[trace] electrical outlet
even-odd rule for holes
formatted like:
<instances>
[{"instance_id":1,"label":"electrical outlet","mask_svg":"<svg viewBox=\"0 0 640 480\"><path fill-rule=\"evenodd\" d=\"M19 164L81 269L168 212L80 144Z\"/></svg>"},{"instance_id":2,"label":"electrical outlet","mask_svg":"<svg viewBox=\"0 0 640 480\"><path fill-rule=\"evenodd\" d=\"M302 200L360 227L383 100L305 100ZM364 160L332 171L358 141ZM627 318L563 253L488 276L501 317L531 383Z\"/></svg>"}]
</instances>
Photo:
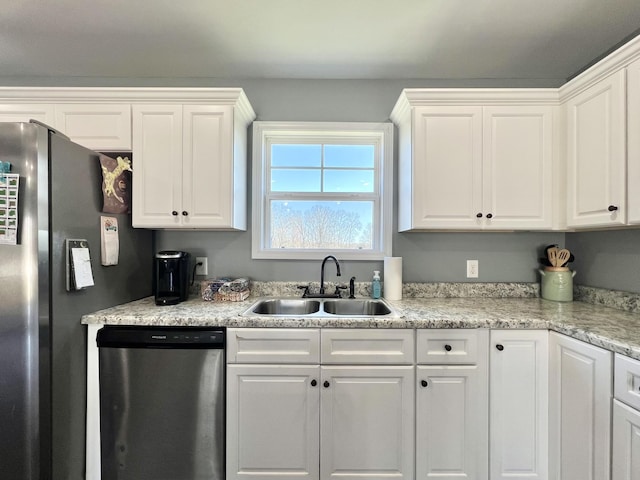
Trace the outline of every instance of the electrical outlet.
<instances>
[{"instance_id":1,"label":"electrical outlet","mask_svg":"<svg viewBox=\"0 0 640 480\"><path fill-rule=\"evenodd\" d=\"M478 278L479 274L478 260L467 260L467 278Z\"/></svg>"},{"instance_id":2,"label":"electrical outlet","mask_svg":"<svg viewBox=\"0 0 640 480\"><path fill-rule=\"evenodd\" d=\"M208 258L206 257L196 257L196 267L195 274L198 275L208 275ZM201 265L197 265L200 264L201 262Z\"/></svg>"}]
</instances>

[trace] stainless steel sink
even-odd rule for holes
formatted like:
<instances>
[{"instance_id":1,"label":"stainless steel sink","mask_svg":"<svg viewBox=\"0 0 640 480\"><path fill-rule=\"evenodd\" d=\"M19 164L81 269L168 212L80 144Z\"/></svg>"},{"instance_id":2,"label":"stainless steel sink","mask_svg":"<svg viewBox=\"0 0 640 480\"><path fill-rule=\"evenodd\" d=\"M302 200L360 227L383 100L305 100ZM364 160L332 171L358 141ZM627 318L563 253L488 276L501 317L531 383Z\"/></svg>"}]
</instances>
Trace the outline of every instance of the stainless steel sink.
<instances>
[{"instance_id":1,"label":"stainless steel sink","mask_svg":"<svg viewBox=\"0 0 640 480\"><path fill-rule=\"evenodd\" d=\"M326 313L334 315L351 316L372 316L387 315L391 313L391 309L386 304L379 300L371 299L365 299L361 300L357 299L342 299L338 300L325 300L323 306Z\"/></svg>"},{"instance_id":2,"label":"stainless steel sink","mask_svg":"<svg viewBox=\"0 0 640 480\"><path fill-rule=\"evenodd\" d=\"M257 301L241 315L246 316L295 317L322 317L326 318L345 317L400 317L383 299L314 299L292 298L265 298Z\"/></svg>"},{"instance_id":3,"label":"stainless steel sink","mask_svg":"<svg viewBox=\"0 0 640 480\"><path fill-rule=\"evenodd\" d=\"M315 313L320 310L320 303L318 300L304 299L265 299L257 302L249 309L251 313L262 315L307 315Z\"/></svg>"}]
</instances>

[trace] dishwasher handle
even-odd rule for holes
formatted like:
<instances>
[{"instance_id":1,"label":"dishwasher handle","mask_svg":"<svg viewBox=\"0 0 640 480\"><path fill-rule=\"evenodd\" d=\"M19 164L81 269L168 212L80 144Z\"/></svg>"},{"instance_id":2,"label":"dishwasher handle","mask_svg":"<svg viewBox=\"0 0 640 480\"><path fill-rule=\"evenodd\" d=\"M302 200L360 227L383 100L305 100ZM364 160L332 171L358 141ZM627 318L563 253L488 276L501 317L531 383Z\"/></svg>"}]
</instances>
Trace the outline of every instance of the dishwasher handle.
<instances>
[{"instance_id":1,"label":"dishwasher handle","mask_svg":"<svg viewBox=\"0 0 640 480\"><path fill-rule=\"evenodd\" d=\"M223 326L214 328L208 327L148 327L126 326L106 326L98 330L96 341L99 348L169 348L192 349L225 349L225 330Z\"/></svg>"}]
</instances>

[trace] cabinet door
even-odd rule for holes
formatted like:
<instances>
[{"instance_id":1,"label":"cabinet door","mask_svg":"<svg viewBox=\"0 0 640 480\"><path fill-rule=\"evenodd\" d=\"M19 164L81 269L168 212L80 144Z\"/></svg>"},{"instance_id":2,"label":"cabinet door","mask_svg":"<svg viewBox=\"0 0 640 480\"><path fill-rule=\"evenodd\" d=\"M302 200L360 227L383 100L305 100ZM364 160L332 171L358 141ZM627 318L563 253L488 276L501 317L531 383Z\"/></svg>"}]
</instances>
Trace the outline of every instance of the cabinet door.
<instances>
[{"instance_id":1,"label":"cabinet door","mask_svg":"<svg viewBox=\"0 0 640 480\"><path fill-rule=\"evenodd\" d=\"M233 106L197 105L184 105L183 191L183 211L187 213L183 219L185 227L214 228L234 228L234 167L233 136Z\"/></svg>"},{"instance_id":2,"label":"cabinet door","mask_svg":"<svg viewBox=\"0 0 640 480\"><path fill-rule=\"evenodd\" d=\"M32 118L55 128L54 121L55 121L54 106L47 104L0 104L0 122L29 122Z\"/></svg>"},{"instance_id":3,"label":"cabinet door","mask_svg":"<svg viewBox=\"0 0 640 480\"><path fill-rule=\"evenodd\" d=\"M322 479L361 480L378 480L383 477L409 480L414 477L414 393L414 366L379 366L337 367L322 367L321 410L321 453L320 470Z\"/></svg>"},{"instance_id":4,"label":"cabinet door","mask_svg":"<svg viewBox=\"0 0 640 480\"><path fill-rule=\"evenodd\" d=\"M483 204L482 211L485 221L484 226L488 229L548 229L552 227L552 207L553 195L552 180L554 133L553 125L554 109L550 106L497 106L484 108L483 137Z\"/></svg>"},{"instance_id":5,"label":"cabinet door","mask_svg":"<svg viewBox=\"0 0 640 480\"><path fill-rule=\"evenodd\" d=\"M640 58L627 67L627 145L628 179L627 183L628 193L628 222L634 224L640 224Z\"/></svg>"},{"instance_id":6,"label":"cabinet door","mask_svg":"<svg viewBox=\"0 0 640 480\"><path fill-rule=\"evenodd\" d=\"M548 479L548 332L540 330L527 331L521 330L491 330L490 354L490 449L491 453L490 476L492 480L511 480L521 478L543 480Z\"/></svg>"},{"instance_id":7,"label":"cabinet door","mask_svg":"<svg viewBox=\"0 0 640 480\"><path fill-rule=\"evenodd\" d=\"M131 134L131 106L127 104L63 104L55 106L56 118L56 128L61 131L73 141L93 150L127 151L132 149Z\"/></svg>"},{"instance_id":8,"label":"cabinet door","mask_svg":"<svg viewBox=\"0 0 640 480\"><path fill-rule=\"evenodd\" d=\"M640 480L640 411L633 409L626 405L614 399L613 404L612 480Z\"/></svg>"},{"instance_id":9,"label":"cabinet door","mask_svg":"<svg viewBox=\"0 0 640 480\"><path fill-rule=\"evenodd\" d=\"M487 371L483 365L457 365L453 366L417 366L416 421L416 480L448 480L457 479L478 480L487 478L488 470L488 398Z\"/></svg>"},{"instance_id":10,"label":"cabinet door","mask_svg":"<svg viewBox=\"0 0 640 480\"><path fill-rule=\"evenodd\" d=\"M273 478L316 480L319 474L319 366L229 365L227 369L227 480L239 479L250 480Z\"/></svg>"},{"instance_id":11,"label":"cabinet door","mask_svg":"<svg viewBox=\"0 0 640 480\"><path fill-rule=\"evenodd\" d=\"M569 227L589 227L624 224L626 220L626 192L625 71L622 70L608 77L569 100L566 105L568 146L567 151L568 171L567 223Z\"/></svg>"},{"instance_id":12,"label":"cabinet door","mask_svg":"<svg viewBox=\"0 0 640 480\"><path fill-rule=\"evenodd\" d=\"M132 110L133 118L133 155L132 166L133 170L132 207L132 219L134 227L160 228L179 228L182 224L183 213L182 202L182 107L178 105L134 105Z\"/></svg>"},{"instance_id":13,"label":"cabinet door","mask_svg":"<svg viewBox=\"0 0 640 480\"><path fill-rule=\"evenodd\" d=\"M428 106L413 108L413 132L412 215L414 229L480 229L483 221L475 215L482 213L482 107Z\"/></svg>"},{"instance_id":14,"label":"cabinet door","mask_svg":"<svg viewBox=\"0 0 640 480\"><path fill-rule=\"evenodd\" d=\"M550 452L551 478L566 480L607 480L610 476L610 434L612 386L612 353L607 351L551 331L550 336Z\"/></svg>"}]
</instances>

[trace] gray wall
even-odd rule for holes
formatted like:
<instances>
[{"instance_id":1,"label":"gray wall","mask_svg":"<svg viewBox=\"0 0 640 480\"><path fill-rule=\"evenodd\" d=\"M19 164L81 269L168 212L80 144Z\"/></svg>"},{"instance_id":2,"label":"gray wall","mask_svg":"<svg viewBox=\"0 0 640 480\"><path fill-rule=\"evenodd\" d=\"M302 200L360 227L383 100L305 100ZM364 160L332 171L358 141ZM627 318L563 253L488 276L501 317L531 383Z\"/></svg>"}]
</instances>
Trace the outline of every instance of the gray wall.
<instances>
[{"instance_id":1,"label":"gray wall","mask_svg":"<svg viewBox=\"0 0 640 480\"><path fill-rule=\"evenodd\" d=\"M640 229L626 229L624 230L571 233L566 234L567 247L571 249L577 259L572 266L577 272L575 279L576 283L596 287L640 293Z\"/></svg>"}]
</instances>

